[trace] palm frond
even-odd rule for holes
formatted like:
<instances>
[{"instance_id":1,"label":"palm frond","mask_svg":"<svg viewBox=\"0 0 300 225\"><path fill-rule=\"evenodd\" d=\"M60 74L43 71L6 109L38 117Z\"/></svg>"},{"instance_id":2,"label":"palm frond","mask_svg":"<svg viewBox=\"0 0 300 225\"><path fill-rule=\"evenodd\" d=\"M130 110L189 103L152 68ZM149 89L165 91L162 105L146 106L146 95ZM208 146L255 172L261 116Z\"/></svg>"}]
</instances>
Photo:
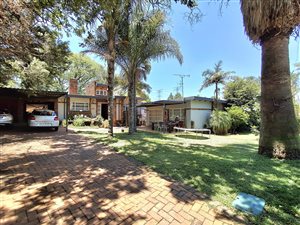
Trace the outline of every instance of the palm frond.
<instances>
[{"instance_id":1,"label":"palm frond","mask_svg":"<svg viewBox=\"0 0 300 225\"><path fill-rule=\"evenodd\" d=\"M241 10L243 15L243 19L245 31L251 40L255 43L259 43L265 38L276 35L280 33L284 33L289 34L294 30L299 30L300 20L300 0L264 0L266 1L258 0L241 0Z\"/></svg>"}]
</instances>

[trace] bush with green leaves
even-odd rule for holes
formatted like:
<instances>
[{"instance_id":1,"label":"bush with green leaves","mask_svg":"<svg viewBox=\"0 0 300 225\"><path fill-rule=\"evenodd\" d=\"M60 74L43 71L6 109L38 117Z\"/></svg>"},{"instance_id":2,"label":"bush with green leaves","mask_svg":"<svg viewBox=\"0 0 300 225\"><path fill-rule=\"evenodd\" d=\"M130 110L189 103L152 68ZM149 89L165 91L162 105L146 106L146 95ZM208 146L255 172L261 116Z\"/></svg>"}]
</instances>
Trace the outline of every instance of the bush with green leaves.
<instances>
[{"instance_id":1,"label":"bush with green leaves","mask_svg":"<svg viewBox=\"0 0 300 225\"><path fill-rule=\"evenodd\" d=\"M214 133L218 135L224 135L228 133L228 131L231 127L231 119L228 113L224 111L215 110L212 114L210 120L210 125L212 128Z\"/></svg>"},{"instance_id":2,"label":"bush with green leaves","mask_svg":"<svg viewBox=\"0 0 300 225\"><path fill-rule=\"evenodd\" d=\"M104 120L101 115L97 115L93 120L93 124L94 126L98 126L101 127L103 123Z\"/></svg>"},{"instance_id":3,"label":"bush with green leaves","mask_svg":"<svg viewBox=\"0 0 300 225\"><path fill-rule=\"evenodd\" d=\"M236 133L237 131L250 130L248 129L249 119L249 114L241 107L237 106L233 106L229 108L227 108L227 111L231 119L231 129L232 133Z\"/></svg>"},{"instance_id":4,"label":"bush with green leaves","mask_svg":"<svg viewBox=\"0 0 300 225\"><path fill-rule=\"evenodd\" d=\"M85 126L85 119L83 118L77 117L79 118L74 118L73 123L74 126Z\"/></svg>"}]
</instances>

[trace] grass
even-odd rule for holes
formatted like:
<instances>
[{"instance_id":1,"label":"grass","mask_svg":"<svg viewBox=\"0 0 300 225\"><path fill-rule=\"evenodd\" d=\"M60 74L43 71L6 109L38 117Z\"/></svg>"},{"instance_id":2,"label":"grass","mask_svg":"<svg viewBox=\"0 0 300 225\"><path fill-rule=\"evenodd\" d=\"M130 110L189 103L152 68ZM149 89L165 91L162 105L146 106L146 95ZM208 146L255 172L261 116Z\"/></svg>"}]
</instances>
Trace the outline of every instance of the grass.
<instances>
[{"instance_id":1,"label":"grass","mask_svg":"<svg viewBox=\"0 0 300 225\"><path fill-rule=\"evenodd\" d=\"M256 224L300 224L300 165L299 161L287 161L267 158L257 154L258 137L251 134L226 136L216 136L212 135L210 139L191 135L185 136L176 136L172 134L160 134L141 132L131 136L125 133L117 133L114 138L108 138L106 134L96 133L92 131L79 131L77 132L95 139L95 140L114 147L118 151L134 158L162 174L190 185L200 191L210 195L212 199L219 201L230 207L233 200L239 192L244 192L252 194L265 199L266 201L265 212L260 216L256 217L247 215L250 222Z\"/></svg>"}]
</instances>

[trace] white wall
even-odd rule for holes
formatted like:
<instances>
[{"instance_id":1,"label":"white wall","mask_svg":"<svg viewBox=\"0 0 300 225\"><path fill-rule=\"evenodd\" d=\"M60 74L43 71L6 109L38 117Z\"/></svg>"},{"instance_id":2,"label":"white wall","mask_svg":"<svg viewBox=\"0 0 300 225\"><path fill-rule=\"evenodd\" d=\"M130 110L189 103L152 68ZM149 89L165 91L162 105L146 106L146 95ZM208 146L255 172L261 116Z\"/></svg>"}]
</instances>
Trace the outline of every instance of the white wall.
<instances>
[{"instance_id":1,"label":"white wall","mask_svg":"<svg viewBox=\"0 0 300 225\"><path fill-rule=\"evenodd\" d=\"M97 116L96 109L96 103L91 103L90 108L91 106L91 113L92 117L96 117Z\"/></svg>"},{"instance_id":2,"label":"white wall","mask_svg":"<svg viewBox=\"0 0 300 225\"><path fill-rule=\"evenodd\" d=\"M199 129L203 128L205 124L206 124L210 117L211 113L212 102L202 101L191 101L191 106L189 112L190 110L190 120L189 122L187 120L188 126L186 127L190 128L191 126L191 121L194 121L194 128Z\"/></svg>"},{"instance_id":3,"label":"white wall","mask_svg":"<svg viewBox=\"0 0 300 225\"><path fill-rule=\"evenodd\" d=\"M64 100L65 102L65 97L61 97L59 98L58 99L58 116L60 121L64 119L65 119L65 114L67 109L67 105L65 105Z\"/></svg>"}]
</instances>

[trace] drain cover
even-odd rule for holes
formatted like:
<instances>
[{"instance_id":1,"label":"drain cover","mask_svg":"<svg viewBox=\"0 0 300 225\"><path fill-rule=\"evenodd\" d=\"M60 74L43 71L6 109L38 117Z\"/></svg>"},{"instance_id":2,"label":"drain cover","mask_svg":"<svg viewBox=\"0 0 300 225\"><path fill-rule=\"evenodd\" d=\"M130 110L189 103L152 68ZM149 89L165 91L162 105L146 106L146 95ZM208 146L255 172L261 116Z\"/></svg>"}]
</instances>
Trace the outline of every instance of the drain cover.
<instances>
[{"instance_id":1,"label":"drain cover","mask_svg":"<svg viewBox=\"0 0 300 225\"><path fill-rule=\"evenodd\" d=\"M232 204L233 206L234 207L240 210L250 213L254 215L258 215L262 213L265 204L265 200L256 196L245 193L239 193L235 200L234 200Z\"/></svg>"}]
</instances>

